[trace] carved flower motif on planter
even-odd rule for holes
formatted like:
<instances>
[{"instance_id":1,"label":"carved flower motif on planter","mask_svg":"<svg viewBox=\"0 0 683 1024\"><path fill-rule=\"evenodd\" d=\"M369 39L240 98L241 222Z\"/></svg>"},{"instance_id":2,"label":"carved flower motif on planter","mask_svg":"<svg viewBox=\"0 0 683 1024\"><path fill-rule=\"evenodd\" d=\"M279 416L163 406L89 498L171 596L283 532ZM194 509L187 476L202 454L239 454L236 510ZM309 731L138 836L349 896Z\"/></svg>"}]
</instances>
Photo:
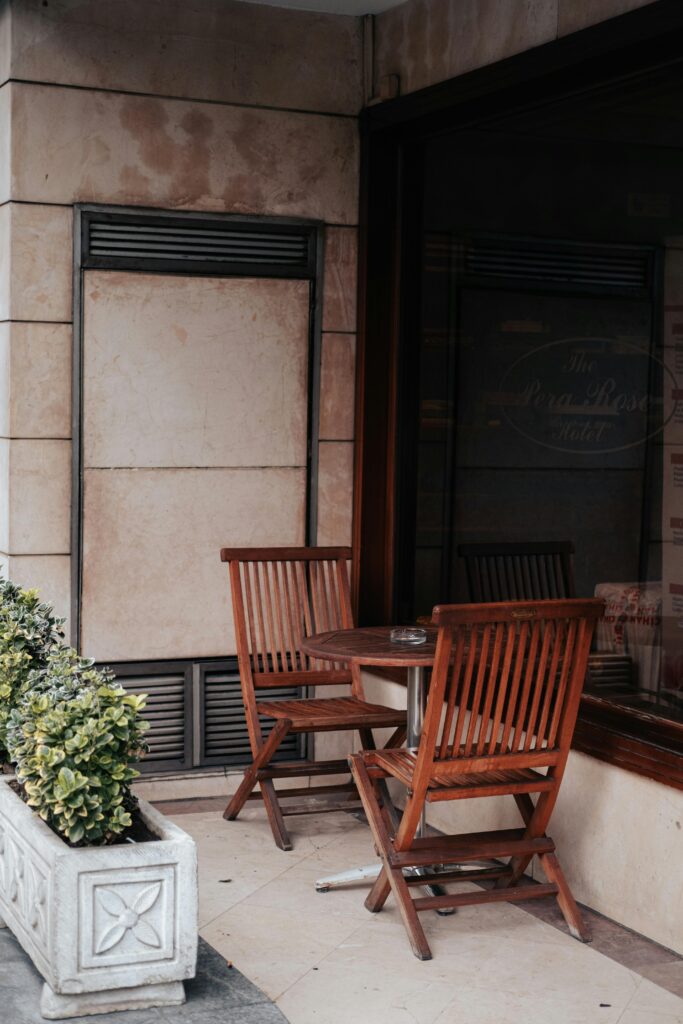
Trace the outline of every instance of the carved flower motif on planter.
<instances>
[{"instance_id":1,"label":"carved flower motif on planter","mask_svg":"<svg viewBox=\"0 0 683 1024\"><path fill-rule=\"evenodd\" d=\"M149 947L156 948L161 947L161 939L152 925L143 919L144 915L153 908L159 897L162 886L160 881L146 887L137 894L129 906L120 894L110 889L98 888L96 892L96 900L112 921L100 936L96 948L96 953L100 954L115 947L130 930L138 941Z\"/></svg>"}]
</instances>

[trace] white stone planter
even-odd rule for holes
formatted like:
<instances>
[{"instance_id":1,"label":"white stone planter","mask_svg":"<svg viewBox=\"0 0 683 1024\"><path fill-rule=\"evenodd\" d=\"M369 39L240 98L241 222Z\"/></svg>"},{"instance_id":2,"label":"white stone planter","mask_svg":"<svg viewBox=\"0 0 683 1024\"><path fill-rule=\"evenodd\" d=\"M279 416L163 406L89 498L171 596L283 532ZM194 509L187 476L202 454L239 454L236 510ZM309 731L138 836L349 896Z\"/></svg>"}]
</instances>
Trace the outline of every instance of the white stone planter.
<instances>
[{"instance_id":1,"label":"white stone planter","mask_svg":"<svg viewBox=\"0 0 683 1024\"><path fill-rule=\"evenodd\" d=\"M183 981L195 976L197 949L197 861L195 841L141 799L140 812L148 828L159 837L158 841L94 848L71 849L11 790L8 777L0 778L0 924L8 925L45 980L40 1009L45 1018L58 1019L115 1010L179 1004L185 1001Z\"/></svg>"}]
</instances>

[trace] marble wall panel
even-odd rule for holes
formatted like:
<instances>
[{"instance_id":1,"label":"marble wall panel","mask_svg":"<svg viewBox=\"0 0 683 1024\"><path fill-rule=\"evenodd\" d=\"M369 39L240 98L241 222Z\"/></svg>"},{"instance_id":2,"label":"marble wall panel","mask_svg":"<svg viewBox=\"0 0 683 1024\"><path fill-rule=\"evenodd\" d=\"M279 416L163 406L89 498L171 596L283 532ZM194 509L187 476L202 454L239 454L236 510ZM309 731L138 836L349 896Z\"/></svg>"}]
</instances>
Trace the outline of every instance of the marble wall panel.
<instances>
[{"instance_id":1,"label":"marble wall panel","mask_svg":"<svg viewBox=\"0 0 683 1024\"><path fill-rule=\"evenodd\" d=\"M11 20L12 14L9 2L6 0L0 4L0 85L6 82L10 76L11 50Z\"/></svg>"},{"instance_id":2,"label":"marble wall panel","mask_svg":"<svg viewBox=\"0 0 683 1024\"><path fill-rule=\"evenodd\" d=\"M72 338L70 325L8 322L0 325L0 435L18 438L69 438L71 434L71 356Z\"/></svg>"},{"instance_id":3,"label":"marble wall panel","mask_svg":"<svg viewBox=\"0 0 683 1024\"><path fill-rule=\"evenodd\" d=\"M90 272L85 275L84 304L84 428L85 466L93 467L245 466L306 465L307 443L309 282L271 279L222 279L120 273Z\"/></svg>"},{"instance_id":4,"label":"marble wall panel","mask_svg":"<svg viewBox=\"0 0 683 1024\"><path fill-rule=\"evenodd\" d=\"M356 114L362 105L361 19L222 0L207 0L189 5L185 0L122 0L104 5L101 0L65 0L49 5L42 0L23 0L13 8L12 70L13 78L228 102Z\"/></svg>"},{"instance_id":5,"label":"marble wall panel","mask_svg":"<svg viewBox=\"0 0 683 1024\"><path fill-rule=\"evenodd\" d=\"M0 88L0 202L5 202L10 199L11 165L11 147L10 124L11 117L10 96L10 85L5 85ZM0 75L1 73L2 51L2 11L0 7Z\"/></svg>"},{"instance_id":6,"label":"marble wall panel","mask_svg":"<svg viewBox=\"0 0 683 1024\"><path fill-rule=\"evenodd\" d=\"M352 334L323 334L322 346L320 397L320 439L325 440L352 440L354 436L355 362L355 351L356 337Z\"/></svg>"},{"instance_id":7,"label":"marble wall panel","mask_svg":"<svg viewBox=\"0 0 683 1024\"><path fill-rule=\"evenodd\" d=\"M0 550L6 553L10 551L10 510L9 497L10 491L9 482L10 460L9 441L5 438L0 438Z\"/></svg>"},{"instance_id":8,"label":"marble wall panel","mask_svg":"<svg viewBox=\"0 0 683 1024\"><path fill-rule=\"evenodd\" d=\"M355 119L210 104L16 83L12 85L13 199L47 203L90 201L184 209L304 216L349 225L357 220L358 136Z\"/></svg>"},{"instance_id":9,"label":"marble wall panel","mask_svg":"<svg viewBox=\"0 0 683 1024\"><path fill-rule=\"evenodd\" d=\"M10 263L7 290L0 286L0 319L47 321L70 321L72 306L72 210L63 207L17 203L12 203L0 208L9 219L9 249L5 257ZM32 153L27 162L35 164L39 162Z\"/></svg>"},{"instance_id":10,"label":"marble wall panel","mask_svg":"<svg viewBox=\"0 0 683 1024\"><path fill-rule=\"evenodd\" d=\"M11 375L10 371L11 355L11 323L7 322L0 322L0 437L9 437L11 433L10 428L10 387Z\"/></svg>"},{"instance_id":11,"label":"marble wall panel","mask_svg":"<svg viewBox=\"0 0 683 1024\"><path fill-rule=\"evenodd\" d=\"M357 263L358 233L356 229L327 227L325 239L324 290L323 295L323 330L334 332L357 331Z\"/></svg>"},{"instance_id":12,"label":"marble wall panel","mask_svg":"<svg viewBox=\"0 0 683 1024\"><path fill-rule=\"evenodd\" d=\"M0 321L10 319L10 268L11 208L10 204L0 205Z\"/></svg>"},{"instance_id":13,"label":"marble wall panel","mask_svg":"<svg viewBox=\"0 0 683 1024\"><path fill-rule=\"evenodd\" d=\"M275 469L225 470L87 470L85 475L84 518L83 650L99 660L216 656L235 652L227 573L218 556L222 546L303 544L305 529L305 469Z\"/></svg>"},{"instance_id":14,"label":"marble wall panel","mask_svg":"<svg viewBox=\"0 0 683 1024\"><path fill-rule=\"evenodd\" d=\"M353 470L354 446L352 442L320 442L319 449L318 489L318 531L317 542L321 545L346 545L351 544L353 500Z\"/></svg>"},{"instance_id":15,"label":"marble wall panel","mask_svg":"<svg viewBox=\"0 0 683 1024\"><path fill-rule=\"evenodd\" d=\"M596 23L610 19L647 5L658 0L559 0L558 23L558 35L562 36L585 28Z\"/></svg>"},{"instance_id":16,"label":"marble wall panel","mask_svg":"<svg viewBox=\"0 0 683 1024\"><path fill-rule=\"evenodd\" d=\"M7 569L9 577L15 582L25 588L37 588L42 600L52 604L57 615L67 620L65 624L65 634L68 642L69 635L70 591L70 557L66 555L50 555L34 556L9 556Z\"/></svg>"},{"instance_id":17,"label":"marble wall panel","mask_svg":"<svg viewBox=\"0 0 683 1024\"><path fill-rule=\"evenodd\" d=\"M69 554L70 548L71 443L65 440L15 440L9 441L9 544L1 546L12 555L35 554Z\"/></svg>"},{"instance_id":18,"label":"marble wall panel","mask_svg":"<svg viewBox=\"0 0 683 1024\"><path fill-rule=\"evenodd\" d=\"M376 85L385 75L396 74L400 75L401 93L407 93L456 76L480 66L486 65L555 39L557 30L557 0L411 0L376 15L375 41L376 53L375 78Z\"/></svg>"}]
</instances>

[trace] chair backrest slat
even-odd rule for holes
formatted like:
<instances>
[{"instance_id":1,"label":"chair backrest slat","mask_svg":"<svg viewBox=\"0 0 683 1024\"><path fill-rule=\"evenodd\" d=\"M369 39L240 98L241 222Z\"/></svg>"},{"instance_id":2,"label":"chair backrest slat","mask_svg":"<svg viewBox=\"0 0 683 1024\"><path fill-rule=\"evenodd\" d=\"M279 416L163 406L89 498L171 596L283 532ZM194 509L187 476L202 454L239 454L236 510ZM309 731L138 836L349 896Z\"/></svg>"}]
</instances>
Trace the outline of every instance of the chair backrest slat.
<instances>
[{"instance_id":1,"label":"chair backrest slat","mask_svg":"<svg viewBox=\"0 0 683 1024\"><path fill-rule=\"evenodd\" d=\"M502 670L497 687L493 685L492 690L496 689L494 714L488 739L488 753L494 753L499 740L505 703L509 695L513 658L519 660L519 649L521 645L521 639L515 648L514 639L514 628L513 624L508 624L506 629L505 644ZM486 742L486 735L483 740Z\"/></svg>"},{"instance_id":2,"label":"chair backrest slat","mask_svg":"<svg viewBox=\"0 0 683 1024\"><path fill-rule=\"evenodd\" d=\"M478 725L476 744L476 753L483 755L490 721L491 711L494 697L504 643L504 627L498 622L495 627L495 635L490 665L485 674L486 682L483 693L483 704Z\"/></svg>"},{"instance_id":3,"label":"chair backrest slat","mask_svg":"<svg viewBox=\"0 0 683 1024\"><path fill-rule=\"evenodd\" d=\"M292 672L299 670L299 649L294 628L292 602L292 596L287 579L287 563L276 563L276 575L281 598L286 635L285 640L285 645L290 655Z\"/></svg>"},{"instance_id":4,"label":"chair backrest slat","mask_svg":"<svg viewBox=\"0 0 683 1024\"><path fill-rule=\"evenodd\" d=\"M549 765L554 770L565 762L584 678L595 621L603 614L604 603L596 599L567 599L443 606L434 609L433 620L440 630L415 778L427 778L440 762L460 760L466 770L468 758L473 766L484 758L494 771L497 758L506 766Z\"/></svg>"},{"instance_id":5,"label":"chair backrest slat","mask_svg":"<svg viewBox=\"0 0 683 1024\"><path fill-rule=\"evenodd\" d=\"M544 623L543 640L541 651L532 689L532 699L528 714L523 724L525 734L523 748L525 752L529 750L535 737L535 728L544 691L544 681L553 671L547 667L552 659L551 649L556 639L556 633L552 623Z\"/></svg>"},{"instance_id":6,"label":"chair backrest slat","mask_svg":"<svg viewBox=\"0 0 683 1024\"><path fill-rule=\"evenodd\" d=\"M471 754L476 730L484 684L491 638L491 625L487 623L483 627L480 644L478 635L469 634L467 638L474 655L474 660L477 665L477 673L465 745L465 753L467 757ZM456 702L457 696L456 679L451 682L451 692L448 699ZM465 709L460 702L459 713L465 715Z\"/></svg>"},{"instance_id":7,"label":"chair backrest slat","mask_svg":"<svg viewBox=\"0 0 683 1024\"><path fill-rule=\"evenodd\" d=\"M275 562L269 562L267 566L268 580L274 614L273 661L275 665L280 658L283 672L287 670L287 658L282 617L281 597L278 587L278 576Z\"/></svg>"},{"instance_id":8,"label":"chair backrest slat","mask_svg":"<svg viewBox=\"0 0 683 1024\"><path fill-rule=\"evenodd\" d=\"M301 642L306 635L353 627L348 570L351 552L348 548L265 548L261 549L224 549L221 553L222 561L230 563L237 642L241 668L246 667L253 686L272 686L267 676L292 677L293 685L313 685L325 681L333 672L336 683L350 681L350 672L341 666L308 658L301 652Z\"/></svg>"},{"instance_id":9,"label":"chair backrest slat","mask_svg":"<svg viewBox=\"0 0 683 1024\"><path fill-rule=\"evenodd\" d=\"M552 698L556 688L560 666L570 656L568 650L568 629L563 622L554 623L555 636L551 661L550 670L544 681L540 712L540 715L534 729L534 748L538 749L544 742L546 729L549 716Z\"/></svg>"},{"instance_id":10,"label":"chair backrest slat","mask_svg":"<svg viewBox=\"0 0 683 1024\"><path fill-rule=\"evenodd\" d=\"M254 587L253 591L254 597L253 597L257 615L258 629L258 644L257 651L260 652L262 660L262 671L268 671L268 662L267 653L268 645L264 619L264 612L262 600L262 593L260 575L261 567L259 563L253 563L253 581Z\"/></svg>"}]
</instances>

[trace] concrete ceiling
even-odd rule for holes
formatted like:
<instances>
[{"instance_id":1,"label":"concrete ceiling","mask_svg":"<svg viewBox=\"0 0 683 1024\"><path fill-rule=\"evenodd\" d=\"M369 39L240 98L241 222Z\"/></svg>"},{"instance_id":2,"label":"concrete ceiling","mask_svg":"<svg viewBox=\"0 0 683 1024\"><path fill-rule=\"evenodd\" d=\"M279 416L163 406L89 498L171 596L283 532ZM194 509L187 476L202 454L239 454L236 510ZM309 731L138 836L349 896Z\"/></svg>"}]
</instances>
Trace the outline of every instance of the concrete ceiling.
<instances>
[{"instance_id":1,"label":"concrete ceiling","mask_svg":"<svg viewBox=\"0 0 683 1024\"><path fill-rule=\"evenodd\" d=\"M367 14L375 14L397 6L405 0L246 0L246 2L266 4L270 6L283 7L327 13L355 16Z\"/></svg>"}]
</instances>

